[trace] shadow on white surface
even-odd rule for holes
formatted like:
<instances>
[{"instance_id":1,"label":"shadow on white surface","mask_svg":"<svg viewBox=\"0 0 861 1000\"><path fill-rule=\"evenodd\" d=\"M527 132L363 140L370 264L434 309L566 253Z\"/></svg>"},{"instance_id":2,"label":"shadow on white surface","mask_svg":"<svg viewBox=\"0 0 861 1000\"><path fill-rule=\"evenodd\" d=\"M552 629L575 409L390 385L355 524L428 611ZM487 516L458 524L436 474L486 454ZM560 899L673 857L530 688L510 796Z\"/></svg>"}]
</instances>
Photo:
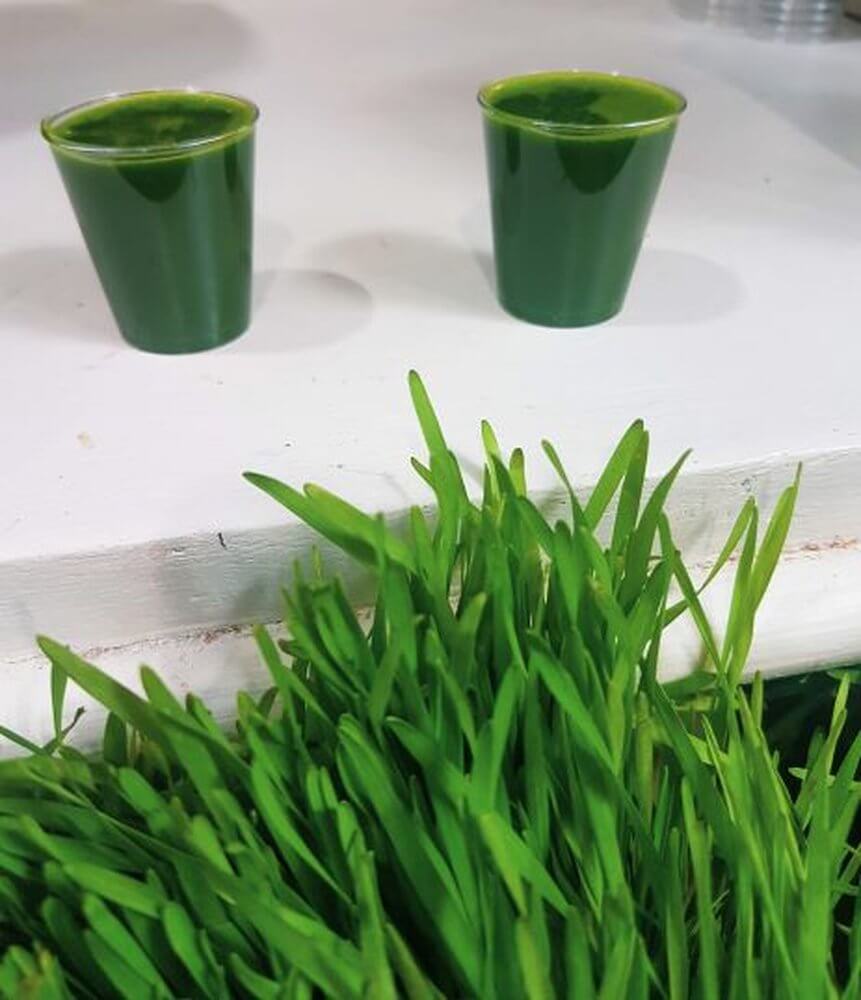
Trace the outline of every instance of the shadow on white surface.
<instances>
[{"instance_id":1,"label":"shadow on white surface","mask_svg":"<svg viewBox=\"0 0 861 1000\"><path fill-rule=\"evenodd\" d=\"M66 106L119 89L202 84L202 78L240 62L250 48L251 33L242 19L215 3L203 2L178 3L173 0L85 0L76 3L0 2L0 101L0 132L26 128L36 130L41 118Z\"/></svg>"},{"instance_id":2,"label":"shadow on white surface","mask_svg":"<svg viewBox=\"0 0 861 1000\"><path fill-rule=\"evenodd\" d=\"M721 318L740 307L744 299L744 288L735 274L726 267L704 257L692 253L646 247L641 251L624 309L611 324L619 326L647 326L704 323Z\"/></svg>"},{"instance_id":3,"label":"shadow on white surface","mask_svg":"<svg viewBox=\"0 0 861 1000\"><path fill-rule=\"evenodd\" d=\"M0 316L32 334L79 340L117 348L124 345L85 247L42 246L0 254ZM355 281L338 274L319 270L262 270L255 273L252 323L248 331L224 350L271 353L309 349L343 340L367 323L372 313L372 299L367 289Z\"/></svg>"},{"instance_id":4,"label":"shadow on white surface","mask_svg":"<svg viewBox=\"0 0 861 1000\"><path fill-rule=\"evenodd\" d=\"M372 314L373 302L369 291L357 282L340 274L324 270L287 268L276 270L263 270L255 274L252 324L248 331L226 349L236 353L282 353L312 349L341 341L355 333L368 322Z\"/></svg>"},{"instance_id":5,"label":"shadow on white surface","mask_svg":"<svg viewBox=\"0 0 861 1000\"><path fill-rule=\"evenodd\" d=\"M262 192L262 186L259 178L254 181L256 186L254 229L254 259L257 266L255 274L263 272L267 267L276 270L283 263L286 252L293 245L294 239L291 230L281 221L270 216L261 216L258 197Z\"/></svg>"},{"instance_id":6,"label":"shadow on white surface","mask_svg":"<svg viewBox=\"0 0 861 1000\"><path fill-rule=\"evenodd\" d=\"M432 235L413 231L380 231L355 233L319 247L315 256L321 267L329 267L355 275L363 281L380 303L403 304L435 312L494 316L497 310L492 291L487 284L483 261L477 258L468 246Z\"/></svg>"},{"instance_id":7,"label":"shadow on white surface","mask_svg":"<svg viewBox=\"0 0 861 1000\"><path fill-rule=\"evenodd\" d=\"M488 198L485 196L477 200L468 211L464 213L461 219L459 229L472 254L474 260L482 274L492 299L496 301L496 280L493 253L489 245L492 238Z\"/></svg>"},{"instance_id":8,"label":"shadow on white surface","mask_svg":"<svg viewBox=\"0 0 861 1000\"><path fill-rule=\"evenodd\" d=\"M121 346L121 338L85 248L81 247L46 246L25 248L0 255L0 312L6 322L13 322L29 332L49 335L64 339L73 338L113 346Z\"/></svg>"},{"instance_id":9,"label":"shadow on white surface","mask_svg":"<svg viewBox=\"0 0 861 1000\"><path fill-rule=\"evenodd\" d=\"M861 99L857 94L839 93L823 89L812 74L808 82L793 82L793 92L787 93L771 81L759 79L745 72L736 74L726 81L742 89L751 97L785 119L805 135L852 165L861 168ZM859 65L861 69L861 35L857 40ZM810 195L815 196L816 192L812 187Z\"/></svg>"},{"instance_id":10,"label":"shadow on white surface","mask_svg":"<svg viewBox=\"0 0 861 1000\"><path fill-rule=\"evenodd\" d=\"M705 30L692 42L685 42L684 57L697 65L702 72L741 92L787 122L801 133L856 167L861 167L861 105L857 85L836 89L833 74L827 72L831 60L854 54L861 60L861 22L838 14L832 22L825 18L819 25L796 26L765 21L754 0L673 0L673 7L685 18L706 21L706 29L730 27L753 37L758 44L756 58L740 58L736 39L730 39L731 44L716 44L720 32ZM762 5L772 11L785 5L788 15L806 5L799 3L762 0ZM775 172L781 167L780 157L775 157ZM816 190L811 187L811 202Z\"/></svg>"},{"instance_id":11,"label":"shadow on white surface","mask_svg":"<svg viewBox=\"0 0 861 1000\"><path fill-rule=\"evenodd\" d=\"M496 294L496 282L493 255L490 251L475 249L473 252L473 257L477 264L483 276L491 295L495 298Z\"/></svg>"}]
</instances>

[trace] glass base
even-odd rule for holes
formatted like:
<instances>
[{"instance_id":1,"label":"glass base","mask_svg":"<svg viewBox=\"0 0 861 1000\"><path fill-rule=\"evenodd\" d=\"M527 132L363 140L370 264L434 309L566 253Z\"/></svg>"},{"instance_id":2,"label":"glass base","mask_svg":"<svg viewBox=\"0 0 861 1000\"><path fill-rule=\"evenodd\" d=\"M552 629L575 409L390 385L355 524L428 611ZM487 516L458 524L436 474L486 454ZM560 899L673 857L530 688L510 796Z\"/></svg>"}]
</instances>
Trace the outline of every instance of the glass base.
<instances>
[{"instance_id":1,"label":"glass base","mask_svg":"<svg viewBox=\"0 0 861 1000\"><path fill-rule=\"evenodd\" d=\"M623 303L615 303L605 308L579 312L551 313L546 313L499 298L499 304L509 315L518 320L537 326L560 329L572 329L588 327L603 323L611 319L621 311Z\"/></svg>"},{"instance_id":2,"label":"glass base","mask_svg":"<svg viewBox=\"0 0 861 1000\"><path fill-rule=\"evenodd\" d=\"M141 338L134 338L120 331L125 342L136 349L150 354L171 355L197 354L224 346L236 340L246 332L250 324L248 320L233 328L215 335L183 338L163 337Z\"/></svg>"}]
</instances>

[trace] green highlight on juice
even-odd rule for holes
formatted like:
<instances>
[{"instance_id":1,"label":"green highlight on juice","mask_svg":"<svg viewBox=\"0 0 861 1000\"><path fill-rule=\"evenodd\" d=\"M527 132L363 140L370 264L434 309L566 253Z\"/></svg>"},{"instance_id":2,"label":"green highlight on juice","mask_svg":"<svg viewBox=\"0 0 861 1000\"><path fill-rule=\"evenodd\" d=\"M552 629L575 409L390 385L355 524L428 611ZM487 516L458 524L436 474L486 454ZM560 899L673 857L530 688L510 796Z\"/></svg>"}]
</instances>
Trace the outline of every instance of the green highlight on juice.
<instances>
[{"instance_id":1,"label":"green highlight on juice","mask_svg":"<svg viewBox=\"0 0 861 1000\"><path fill-rule=\"evenodd\" d=\"M577 71L555 71L512 77L486 85L480 92L490 190L498 297L503 307L514 316L545 326L574 327L594 324L609 318L621 310L685 99L679 93L648 81L612 74Z\"/></svg>"},{"instance_id":2,"label":"green highlight on juice","mask_svg":"<svg viewBox=\"0 0 861 1000\"><path fill-rule=\"evenodd\" d=\"M199 351L226 343L245 331L250 318L252 264L254 133L259 110L249 101L223 94L183 90L136 92L102 99L67 110L42 122L42 132L53 152L84 237L120 330L130 344L147 351L172 354Z\"/></svg>"}]
</instances>

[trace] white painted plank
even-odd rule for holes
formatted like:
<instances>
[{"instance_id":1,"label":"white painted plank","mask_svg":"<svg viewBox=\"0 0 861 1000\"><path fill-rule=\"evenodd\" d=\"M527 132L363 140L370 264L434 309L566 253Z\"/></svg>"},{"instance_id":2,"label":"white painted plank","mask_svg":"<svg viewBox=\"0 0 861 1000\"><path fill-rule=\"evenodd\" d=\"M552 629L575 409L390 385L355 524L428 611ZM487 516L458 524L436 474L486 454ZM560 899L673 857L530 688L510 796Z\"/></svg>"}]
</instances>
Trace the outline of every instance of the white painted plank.
<instances>
[{"instance_id":1,"label":"white painted plank","mask_svg":"<svg viewBox=\"0 0 861 1000\"><path fill-rule=\"evenodd\" d=\"M793 544L818 546L861 536L861 397L857 391L861 209L857 37L810 46L774 44L692 21L661 0L551 3L259 0L29 5L0 0L0 87L17 96L0 111L0 152L7 172L0 238L0 408L4 473L0 494L0 659L20 661L39 630L84 647L121 644L271 617L288 559L307 550L309 535L239 479L249 466L296 481L322 480L363 507L396 513L428 498L405 461L422 450L404 386L408 367L424 373L456 451L475 462L479 419L490 417L509 446L552 436L581 483L592 483L613 442L633 416L644 416L653 433L656 470L690 444L697 449L673 510L686 544L705 556L750 488L770 503L800 457L809 463ZM263 106L259 151L257 308L251 331L230 348L187 358L152 358L125 347L114 330L53 165L34 128L40 113L115 88L187 83L246 92ZM475 87L483 80L512 71L563 65L615 68L667 80L691 99L625 312L606 326L577 332L539 330L508 319L495 305L487 274L490 245ZM550 470L535 460L532 481L543 496L553 487Z\"/></svg>"},{"instance_id":2,"label":"white painted plank","mask_svg":"<svg viewBox=\"0 0 861 1000\"><path fill-rule=\"evenodd\" d=\"M778 568L759 615L748 670L770 676L858 662L861 649L861 548L856 540L836 540L830 547L792 549ZM153 666L180 697L190 690L203 697L218 720L227 723L235 716L235 698L239 688L260 693L271 684L247 629L225 629L173 637L113 648L95 648L84 653L130 688L141 691L138 676L141 663ZM43 658L37 656L0 663L0 689L3 693L0 721L38 742L47 742L53 735L49 690L49 667ZM685 674L698 659L702 648L689 619L681 618L668 630L662 649L662 675L666 680ZM79 706L87 709L76 731L74 742L83 747L98 744L105 714L77 689L70 688L66 701L68 718ZM704 603L719 637L728 607L733 566L729 566L706 593ZM0 740L0 757L16 753L15 746ZM707 570L699 566L694 578L700 578Z\"/></svg>"}]
</instances>

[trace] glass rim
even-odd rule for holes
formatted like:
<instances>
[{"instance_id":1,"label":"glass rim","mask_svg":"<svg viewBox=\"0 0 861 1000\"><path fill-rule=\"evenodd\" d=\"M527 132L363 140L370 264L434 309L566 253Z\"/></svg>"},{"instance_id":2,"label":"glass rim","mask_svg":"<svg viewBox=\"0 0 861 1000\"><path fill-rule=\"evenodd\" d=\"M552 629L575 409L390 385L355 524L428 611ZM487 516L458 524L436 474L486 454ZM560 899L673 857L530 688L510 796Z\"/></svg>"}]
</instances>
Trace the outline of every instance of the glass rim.
<instances>
[{"instance_id":1,"label":"glass rim","mask_svg":"<svg viewBox=\"0 0 861 1000\"><path fill-rule=\"evenodd\" d=\"M256 103L244 97L232 93L189 87L151 88L137 90L112 92L77 103L41 119L40 132L47 143L52 147L96 158L102 156L126 159L145 158L167 158L179 154L200 149L238 137L253 130L260 116L260 110ZM251 113L250 120L237 127L221 133L174 142L170 145L156 144L141 146L102 145L71 141L58 136L54 130L62 121L79 112L102 105L131 98L172 94L190 94L223 99L245 106Z\"/></svg>"},{"instance_id":2,"label":"glass rim","mask_svg":"<svg viewBox=\"0 0 861 1000\"><path fill-rule=\"evenodd\" d=\"M487 115L521 127L531 127L540 131L561 134L590 134L642 129L670 123L678 119L687 108L687 100L681 92L654 80L611 71L598 71L568 68L564 69L535 71L498 78L483 84L477 92L478 103ZM569 123L537 118L498 108L491 101L490 92L512 82L553 76L564 77L581 77L585 76L609 79L631 84L646 85L660 91L678 105L673 111L650 118L628 122L610 123Z\"/></svg>"}]
</instances>

